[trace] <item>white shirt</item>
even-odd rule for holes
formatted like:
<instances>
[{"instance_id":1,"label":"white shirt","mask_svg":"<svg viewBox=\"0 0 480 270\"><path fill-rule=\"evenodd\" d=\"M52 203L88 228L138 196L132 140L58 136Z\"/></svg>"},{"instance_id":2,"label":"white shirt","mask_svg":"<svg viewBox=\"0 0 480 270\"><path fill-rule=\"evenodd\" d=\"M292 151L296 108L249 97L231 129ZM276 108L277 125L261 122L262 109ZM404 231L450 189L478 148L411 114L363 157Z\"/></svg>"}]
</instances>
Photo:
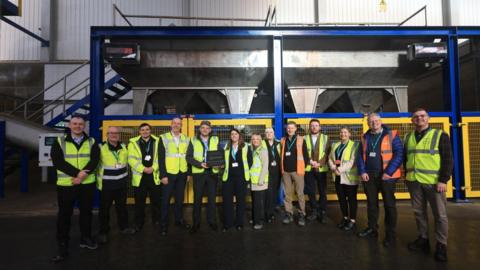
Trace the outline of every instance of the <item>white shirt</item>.
<instances>
[{"instance_id":1,"label":"white shirt","mask_svg":"<svg viewBox=\"0 0 480 270\"><path fill-rule=\"evenodd\" d=\"M316 144L316 142L318 138L319 134L314 135L312 134L311 133L312 143L313 144L312 146L313 148Z\"/></svg>"},{"instance_id":2,"label":"white shirt","mask_svg":"<svg viewBox=\"0 0 480 270\"><path fill-rule=\"evenodd\" d=\"M180 133L177 137L172 131L171 133L172 135L175 143L177 147L178 148L180 141L180 135L181 135Z\"/></svg>"}]
</instances>

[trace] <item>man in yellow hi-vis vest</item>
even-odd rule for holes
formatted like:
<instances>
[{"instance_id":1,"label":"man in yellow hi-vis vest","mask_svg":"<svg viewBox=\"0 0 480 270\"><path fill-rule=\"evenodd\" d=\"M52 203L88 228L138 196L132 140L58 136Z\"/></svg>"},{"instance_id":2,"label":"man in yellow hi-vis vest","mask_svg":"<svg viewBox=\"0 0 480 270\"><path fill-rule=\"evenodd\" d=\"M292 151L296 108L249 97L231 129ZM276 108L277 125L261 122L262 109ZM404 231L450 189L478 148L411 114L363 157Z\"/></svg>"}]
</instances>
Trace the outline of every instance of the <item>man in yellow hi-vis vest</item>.
<instances>
[{"instance_id":1,"label":"man in yellow hi-vis vest","mask_svg":"<svg viewBox=\"0 0 480 270\"><path fill-rule=\"evenodd\" d=\"M145 207L147 194L150 196L152 221L155 225L159 224L160 214L160 195L161 197L158 161L158 152L159 138L151 134L151 126L147 123L142 123L139 127L139 131L140 135L130 139L128 146L128 161L132 174L132 185L134 190L135 206L135 231L139 231L143 228L145 216Z\"/></svg>"},{"instance_id":2,"label":"man in yellow hi-vis vest","mask_svg":"<svg viewBox=\"0 0 480 270\"><path fill-rule=\"evenodd\" d=\"M70 133L58 138L52 146L51 155L53 164L57 171L57 197L59 210L57 217L57 233L58 255L51 259L55 262L63 261L68 255L68 248L70 224L75 202L77 199L80 212L80 227L81 233L80 248L97 249L97 244L91 236L92 212L95 190L95 170L99 161L99 149L94 139L90 137L84 132L85 121L82 115L74 115L69 122Z\"/></svg>"},{"instance_id":3,"label":"man in yellow hi-vis vest","mask_svg":"<svg viewBox=\"0 0 480 270\"><path fill-rule=\"evenodd\" d=\"M167 234L168 226L168 215L171 197L174 193L175 203L175 226L183 228L190 229L190 225L186 223L183 217L183 207L184 195L187 178L188 165L186 159L186 154L188 146L190 142L189 138L185 135L181 133L182 121L179 117L174 117L171 122L171 130L168 132L161 135L159 141L159 158L160 178L163 185L162 188L161 209L160 232L163 236Z\"/></svg>"},{"instance_id":4,"label":"man in yellow hi-vis vest","mask_svg":"<svg viewBox=\"0 0 480 270\"><path fill-rule=\"evenodd\" d=\"M429 127L429 115L425 109L419 108L414 111L412 115L412 122L415 126L415 130L409 133L405 138L405 163L407 186L410 193L412 205L414 212L419 236L416 240L408 244L409 251L421 251L428 253L430 249L428 237L428 222L427 201L431 208L435 222L436 249L434 257L438 261L447 261L448 219L446 209L446 197L447 183L451 177L453 166L450 141L447 134L440 130Z\"/></svg>"},{"instance_id":5,"label":"man in yellow hi-vis vest","mask_svg":"<svg viewBox=\"0 0 480 270\"><path fill-rule=\"evenodd\" d=\"M219 137L210 135L212 130L210 121L202 121L199 128L197 136L192 139L187 151L186 157L188 162L192 166L194 198L193 219L193 225L190 232L194 233L199 229L200 225L201 208L204 191L206 189L208 199L207 212L207 220L209 225L212 230L217 231L218 227L216 220L216 195L219 169L218 166L213 167L209 164L210 153L218 152L222 154L223 150L219 145ZM222 164L216 164L220 166Z\"/></svg>"},{"instance_id":6,"label":"man in yellow hi-vis vest","mask_svg":"<svg viewBox=\"0 0 480 270\"><path fill-rule=\"evenodd\" d=\"M118 127L110 126L107 131L107 140L100 145L100 161L97 170L97 186L100 191L100 207L99 212L100 230L98 240L100 244L105 244L108 240L108 233L110 229L109 221L110 219L110 209L113 203L115 204L117 223L122 234L130 234L135 233L133 229L128 227L128 216L126 203L127 199L128 159L128 154L127 147L120 140L120 131Z\"/></svg>"}]
</instances>

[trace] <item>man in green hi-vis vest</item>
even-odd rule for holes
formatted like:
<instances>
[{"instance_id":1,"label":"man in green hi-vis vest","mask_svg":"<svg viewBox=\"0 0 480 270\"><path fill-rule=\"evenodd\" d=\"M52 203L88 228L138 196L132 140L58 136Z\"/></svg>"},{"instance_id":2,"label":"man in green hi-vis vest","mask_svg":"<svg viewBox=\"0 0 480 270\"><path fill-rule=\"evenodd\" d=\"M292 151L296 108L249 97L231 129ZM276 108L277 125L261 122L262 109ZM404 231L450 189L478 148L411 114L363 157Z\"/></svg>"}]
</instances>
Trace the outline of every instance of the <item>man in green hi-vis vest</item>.
<instances>
[{"instance_id":1,"label":"man in green hi-vis vest","mask_svg":"<svg viewBox=\"0 0 480 270\"><path fill-rule=\"evenodd\" d=\"M99 148L94 139L90 137L84 132L85 121L82 115L74 115L69 122L69 126L70 132L63 136L59 137L52 146L51 153L52 162L57 172L57 198L58 202L57 229L57 234L58 254L52 260L55 262L63 261L68 255L69 230L74 207L74 202L78 201L80 213L79 217L81 234L80 244L80 248L97 249L97 244L92 237L91 233L92 221L92 211L96 186L95 170L99 161Z\"/></svg>"},{"instance_id":2,"label":"man in green hi-vis vest","mask_svg":"<svg viewBox=\"0 0 480 270\"><path fill-rule=\"evenodd\" d=\"M451 177L453 166L450 141L448 135L441 130L429 127L429 115L425 109L419 108L414 111L412 115L412 122L415 126L415 130L406 135L404 142L405 144L405 163L407 186L410 193L412 205L414 211L419 237L414 241L408 244L408 249L412 251L421 251L428 253L430 249L428 234L428 224L427 201L430 205L435 222L436 249L434 257L438 261L447 261L448 219L446 209L446 199L447 183Z\"/></svg>"}]
</instances>

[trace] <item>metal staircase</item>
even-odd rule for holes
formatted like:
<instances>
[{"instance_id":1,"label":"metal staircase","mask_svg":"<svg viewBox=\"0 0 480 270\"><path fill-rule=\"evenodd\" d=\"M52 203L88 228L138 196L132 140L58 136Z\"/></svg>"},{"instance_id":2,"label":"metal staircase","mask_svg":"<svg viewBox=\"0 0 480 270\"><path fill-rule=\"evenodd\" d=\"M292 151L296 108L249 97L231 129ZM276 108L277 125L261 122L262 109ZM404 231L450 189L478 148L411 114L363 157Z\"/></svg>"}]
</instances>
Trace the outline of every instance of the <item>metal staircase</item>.
<instances>
[{"instance_id":1,"label":"metal staircase","mask_svg":"<svg viewBox=\"0 0 480 270\"><path fill-rule=\"evenodd\" d=\"M76 113L82 114L88 117L90 110L90 96L89 92L90 84L90 78L88 77L75 84L73 87L67 87L67 80L83 68L88 67L89 60L67 74L45 89L30 98L11 111L10 114L18 116L23 110L23 119L35 122L40 122L46 126L50 127L63 129L67 124L71 116ZM119 75L115 73L109 65L105 65L105 77L108 78L105 82L105 88L103 93L104 99L104 109L117 101L132 89L131 85ZM55 98L44 103L43 106L32 111L29 111L33 104L38 104L38 99L42 98L51 91L57 90L63 83L63 92Z\"/></svg>"}]
</instances>

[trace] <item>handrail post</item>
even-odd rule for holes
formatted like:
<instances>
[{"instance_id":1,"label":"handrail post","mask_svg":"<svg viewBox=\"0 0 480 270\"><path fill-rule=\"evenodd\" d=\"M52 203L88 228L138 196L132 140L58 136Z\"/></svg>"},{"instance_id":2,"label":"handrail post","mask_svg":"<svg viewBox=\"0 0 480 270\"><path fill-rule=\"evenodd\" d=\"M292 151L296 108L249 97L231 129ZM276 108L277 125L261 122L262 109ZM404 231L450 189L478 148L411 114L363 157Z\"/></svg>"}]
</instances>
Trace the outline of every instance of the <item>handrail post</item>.
<instances>
[{"instance_id":1,"label":"handrail post","mask_svg":"<svg viewBox=\"0 0 480 270\"><path fill-rule=\"evenodd\" d=\"M65 76L63 86L63 109L62 113L64 114L66 109L66 85L67 79Z\"/></svg>"}]
</instances>

